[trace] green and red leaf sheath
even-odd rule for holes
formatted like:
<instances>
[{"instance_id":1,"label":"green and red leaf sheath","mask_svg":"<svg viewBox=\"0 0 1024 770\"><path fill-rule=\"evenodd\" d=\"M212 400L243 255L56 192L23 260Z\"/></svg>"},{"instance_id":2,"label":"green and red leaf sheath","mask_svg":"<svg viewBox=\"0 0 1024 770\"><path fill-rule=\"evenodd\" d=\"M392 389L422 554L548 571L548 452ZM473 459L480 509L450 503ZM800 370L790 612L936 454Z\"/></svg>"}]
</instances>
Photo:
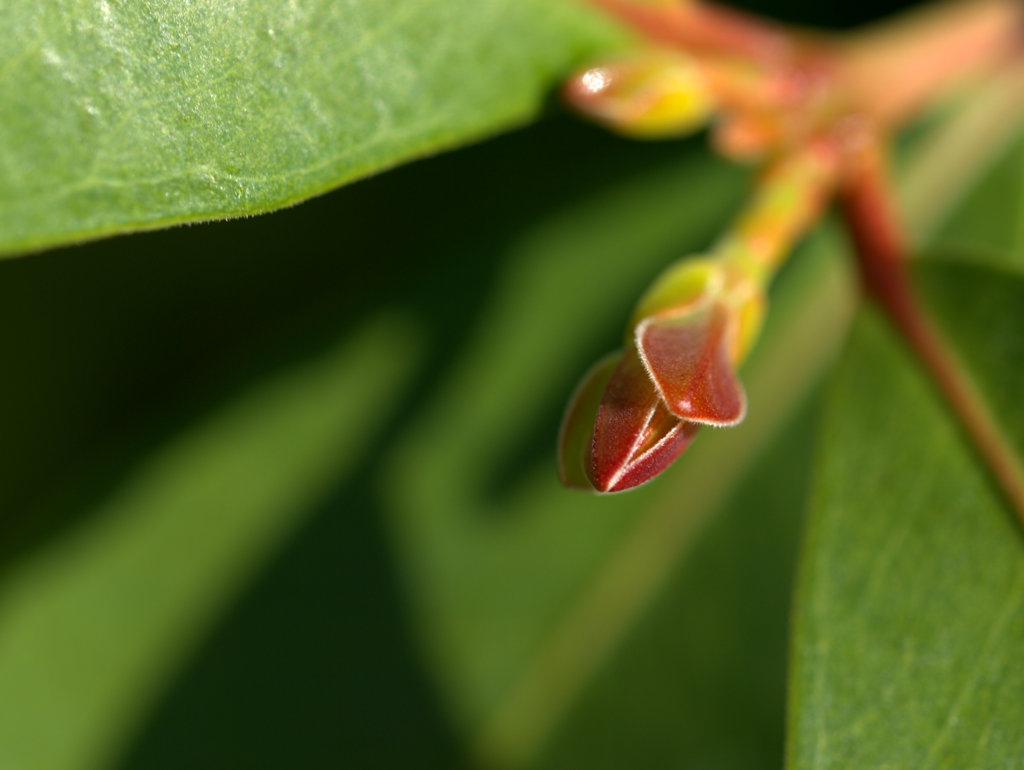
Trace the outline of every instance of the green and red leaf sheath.
<instances>
[{"instance_id":1,"label":"green and red leaf sheath","mask_svg":"<svg viewBox=\"0 0 1024 770\"><path fill-rule=\"evenodd\" d=\"M737 378L728 354L728 330L730 311L721 303L716 302L679 315L649 318L639 324L636 330L636 343L640 358L668 410L678 417L689 421L720 426L736 425L744 418L746 407L746 399L742 386Z\"/></svg>"},{"instance_id":2,"label":"green and red leaf sheath","mask_svg":"<svg viewBox=\"0 0 1024 770\"><path fill-rule=\"evenodd\" d=\"M608 382L597 410L589 456L585 461L590 481L599 492L623 491L648 481L671 464L692 440L699 425L683 420L670 412L650 377L635 348L626 351Z\"/></svg>"}]
</instances>

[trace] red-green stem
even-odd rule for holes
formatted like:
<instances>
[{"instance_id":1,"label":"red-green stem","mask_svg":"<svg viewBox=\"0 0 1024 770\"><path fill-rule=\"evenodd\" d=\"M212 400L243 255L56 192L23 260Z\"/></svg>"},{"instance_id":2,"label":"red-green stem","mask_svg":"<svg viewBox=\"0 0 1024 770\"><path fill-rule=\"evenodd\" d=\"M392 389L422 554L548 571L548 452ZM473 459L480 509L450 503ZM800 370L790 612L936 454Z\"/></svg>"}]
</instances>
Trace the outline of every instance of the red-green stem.
<instances>
[{"instance_id":1,"label":"red-green stem","mask_svg":"<svg viewBox=\"0 0 1024 770\"><path fill-rule=\"evenodd\" d=\"M840 193L841 208L856 250L866 291L881 307L926 371L958 420L963 431L974 446L994 482L1020 521L1024 526L1024 476L995 417L988 409L962 366L940 336L917 297L909 278L905 241L891 196L884 166L879 153L868 152L859 158L850 172Z\"/></svg>"}]
</instances>

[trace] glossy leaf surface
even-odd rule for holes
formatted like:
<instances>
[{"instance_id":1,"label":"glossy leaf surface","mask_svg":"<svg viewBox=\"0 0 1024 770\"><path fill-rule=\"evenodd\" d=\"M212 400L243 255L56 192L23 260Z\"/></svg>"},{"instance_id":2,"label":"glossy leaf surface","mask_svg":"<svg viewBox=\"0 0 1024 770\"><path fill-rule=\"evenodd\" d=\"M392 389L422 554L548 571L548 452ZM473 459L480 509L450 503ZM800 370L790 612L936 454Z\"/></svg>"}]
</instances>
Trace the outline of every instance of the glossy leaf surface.
<instances>
[{"instance_id":1,"label":"glossy leaf surface","mask_svg":"<svg viewBox=\"0 0 1024 770\"><path fill-rule=\"evenodd\" d=\"M519 124L532 117L566 68L618 38L608 25L577 3L503 0L393 3L388 0L255 0L243 3L167 2L151 3L9 0L0 9L0 254L23 251L95 236L173 223L251 214L295 203L355 178Z\"/></svg>"}]
</instances>

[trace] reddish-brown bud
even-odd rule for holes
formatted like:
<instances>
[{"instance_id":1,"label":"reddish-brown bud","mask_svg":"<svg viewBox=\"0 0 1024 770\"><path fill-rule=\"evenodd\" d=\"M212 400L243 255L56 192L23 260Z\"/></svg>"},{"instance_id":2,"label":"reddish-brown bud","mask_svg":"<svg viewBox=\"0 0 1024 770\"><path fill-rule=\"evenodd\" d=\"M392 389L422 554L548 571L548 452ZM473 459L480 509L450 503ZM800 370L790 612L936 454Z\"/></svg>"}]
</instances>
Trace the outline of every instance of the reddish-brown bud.
<instances>
[{"instance_id":1,"label":"reddish-brown bud","mask_svg":"<svg viewBox=\"0 0 1024 770\"><path fill-rule=\"evenodd\" d=\"M559 436L559 474L563 485L606 492L619 492L646 482L668 467L687 447L701 424L732 425L742 420L747 406L744 391L736 376L730 354L737 318L728 305L718 300L691 301L675 311L668 309L642 319L635 327L633 341L621 356L607 356L587 373L570 401Z\"/></svg>"},{"instance_id":2,"label":"reddish-brown bud","mask_svg":"<svg viewBox=\"0 0 1024 770\"><path fill-rule=\"evenodd\" d=\"M648 481L671 464L692 440L699 425L683 420L669 411L643 365L635 348L630 348L622 358L606 386L595 420L589 460L585 463L591 483L599 492L615 492L628 489Z\"/></svg>"}]
</instances>

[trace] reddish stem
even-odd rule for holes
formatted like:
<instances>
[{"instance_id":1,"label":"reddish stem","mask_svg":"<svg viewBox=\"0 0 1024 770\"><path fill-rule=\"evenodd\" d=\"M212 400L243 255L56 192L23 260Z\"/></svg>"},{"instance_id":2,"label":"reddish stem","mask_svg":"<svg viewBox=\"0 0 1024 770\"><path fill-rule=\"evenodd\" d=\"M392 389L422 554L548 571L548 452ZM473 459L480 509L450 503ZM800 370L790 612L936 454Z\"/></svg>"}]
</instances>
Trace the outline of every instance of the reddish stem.
<instances>
[{"instance_id":1,"label":"reddish stem","mask_svg":"<svg viewBox=\"0 0 1024 770\"><path fill-rule=\"evenodd\" d=\"M792 54L793 43L791 34L780 26L744 13L698 0L670 0L660 3L638 3L634 0L588 0L591 4L626 22L650 40L683 48L691 52L734 55L749 62L774 64Z\"/></svg>"},{"instance_id":2,"label":"reddish stem","mask_svg":"<svg viewBox=\"0 0 1024 770\"><path fill-rule=\"evenodd\" d=\"M968 375L938 333L914 292L907 268L905 239L901 230L880 153L870 151L857 158L840 193L842 211L856 250L865 288L883 310L928 373L978 453L996 485L1024 526L1024 477L1014 460L1013 452L992 415L970 381Z\"/></svg>"}]
</instances>

